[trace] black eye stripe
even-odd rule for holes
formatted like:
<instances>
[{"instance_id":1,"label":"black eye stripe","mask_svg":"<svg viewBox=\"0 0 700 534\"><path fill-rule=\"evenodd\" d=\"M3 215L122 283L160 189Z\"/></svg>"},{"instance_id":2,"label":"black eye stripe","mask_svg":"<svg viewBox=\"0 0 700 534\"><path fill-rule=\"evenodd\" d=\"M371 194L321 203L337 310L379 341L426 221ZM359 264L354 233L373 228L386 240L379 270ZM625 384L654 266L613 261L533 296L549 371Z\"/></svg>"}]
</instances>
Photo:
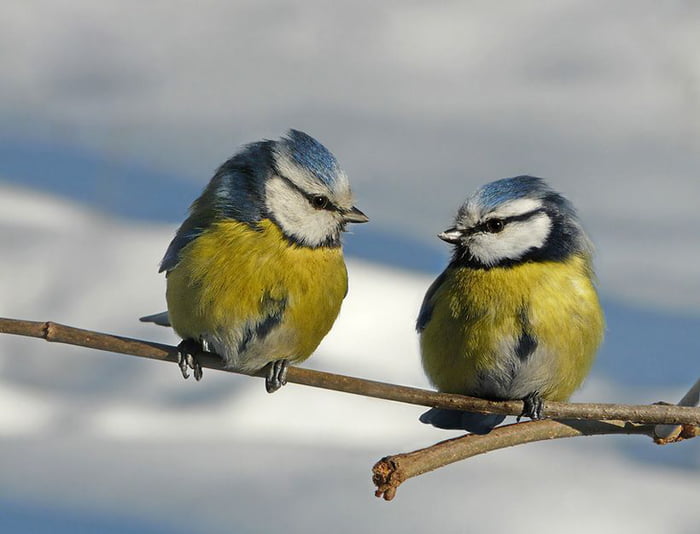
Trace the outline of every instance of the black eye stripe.
<instances>
[{"instance_id":1,"label":"black eye stripe","mask_svg":"<svg viewBox=\"0 0 700 534\"><path fill-rule=\"evenodd\" d=\"M278 176L294 189L307 199L311 206L317 209L323 209L329 211L340 211L338 207L333 204L325 195L311 194L305 191L287 177L278 172L276 175ZM317 205L318 199L321 198L325 200L325 205Z\"/></svg>"},{"instance_id":2,"label":"black eye stripe","mask_svg":"<svg viewBox=\"0 0 700 534\"><path fill-rule=\"evenodd\" d=\"M499 232L509 224L509 223L527 220L538 214L545 213L547 212L544 208L540 208L521 214L507 217L490 219L479 224L470 229L469 233L477 233L481 232L496 233L492 230L489 230L487 226L496 220L501 221L503 226Z\"/></svg>"},{"instance_id":3,"label":"black eye stripe","mask_svg":"<svg viewBox=\"0 0 700 534\"><path fill-rule=\"evenodd\" d=\"M546 210L543 208L538 208L538 209L518 215L511 216L509 217L503 218L504 223L527 220L538 214L546 213Z\"/></svg>"}]
</instances>

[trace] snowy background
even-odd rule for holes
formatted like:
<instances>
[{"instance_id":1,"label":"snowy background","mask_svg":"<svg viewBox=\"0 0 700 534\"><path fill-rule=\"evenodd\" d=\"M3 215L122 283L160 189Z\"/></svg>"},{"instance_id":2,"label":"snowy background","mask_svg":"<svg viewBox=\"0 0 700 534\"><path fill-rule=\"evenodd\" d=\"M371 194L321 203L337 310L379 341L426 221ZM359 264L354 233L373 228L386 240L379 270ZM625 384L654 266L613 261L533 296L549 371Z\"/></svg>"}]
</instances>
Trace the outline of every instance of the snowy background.
<instances>
[{"instance_id":1,"label":"snowy background","mask_svg":"<svg viewBox=\"0 0 700 534\"><path fill-rule=\"evenodd\" d=\"M180 219L217 166L245 143L297 128L316 136L335 153L351 178L359 205L372 219L346 238L351 288L339 320L308 366L409 385L424 386L412 323L426 287L445 264L449 250L437 239L468 192L491 179L528 173L545 177L575 203L598 249L597 266L608 323L607 339L591 375L575 401L676 401L700 375L700 175L700 8L692 2L382 2L149 2L4 2L0 7L0 315L61 323L175 344L171 332L136 322L138 316L164 309L164 282L156 267ZM150 533L423 531L654 532L697 532L700 448L694 441L660 449L640 438L595 438L536 444L482 456L405 483L392 504L374 499L369 468L383 455L409 450L455 435L416 422L422 409L291 385L269 397L260 380L209 371L201 384L181 380L176 366L0 335L0 532L89 532Z\"/></svg>"}]
</instances>

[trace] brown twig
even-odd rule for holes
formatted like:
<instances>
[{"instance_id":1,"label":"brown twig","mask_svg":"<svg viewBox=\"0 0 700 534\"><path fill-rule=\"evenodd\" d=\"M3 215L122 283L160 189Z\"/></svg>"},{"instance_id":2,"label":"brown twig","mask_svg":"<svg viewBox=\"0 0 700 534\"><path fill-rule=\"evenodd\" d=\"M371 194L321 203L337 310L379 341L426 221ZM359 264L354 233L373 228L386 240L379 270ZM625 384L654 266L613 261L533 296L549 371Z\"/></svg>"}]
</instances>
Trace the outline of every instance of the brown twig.
<instances>
[{"instance_id":1,"label":"brown twig","mask_svg":"<svg viewBox=\"0 0 700 534\"><path fill-rule=\"evenodd\" d=\"M540 420L513 424L495 428L490 433L483 435L470 434L437 443L429 447L411 452L388 456L378 461L373 468L373 481L377 488L375 495L388 501L393 499L399 486L408 479L464 459L495 450L531 442L572 437L611 434L636 434L654 437L654 425L641 425L622 421ZM684 430L674 441L691 438L697 434L697 428L689 425L683 425Z\"/></svg>"},{"instance_id":2,"label":"brown twig","mask_svg":"<svg viewBox=\"0 0 700 534\"><path fill-rule=\"evenodd\" d=\"M390 384L296 367L289 367L288 382L399 402L431 407L456 409L482 413L495 413L509 415L519 415L524 407L522 401L492 401L459 395L434 392L417 388ZM0 333L5 333L40 338L50 341L171 362L178 362L178 349L173 346L75 328L52 322L40 322L0 318ZM643 405L564 403L547 401L544 407L543 416L554 419L617 420L649 424L700 425L700 408L665 405ZM237 372L223 367L222 361L216 354L203 352L197 355L202 367L233 372ZM253 376L264 376L263 370Z\"/></svg>"}]
</instances>

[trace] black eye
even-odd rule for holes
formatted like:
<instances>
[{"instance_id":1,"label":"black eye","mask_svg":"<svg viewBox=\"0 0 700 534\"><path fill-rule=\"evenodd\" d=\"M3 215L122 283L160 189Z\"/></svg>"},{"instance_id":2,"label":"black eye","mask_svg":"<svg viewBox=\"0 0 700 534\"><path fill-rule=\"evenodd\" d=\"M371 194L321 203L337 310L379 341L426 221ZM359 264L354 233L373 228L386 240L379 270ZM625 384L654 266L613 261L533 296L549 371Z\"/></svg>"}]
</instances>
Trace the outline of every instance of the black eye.
<instances>
[{"instance_id":1,"label":"black eye","mask_svg":"<svg viewBox=\"0 0 700 534\"><path fill-rule=\"evenodd\" d=\"M313 207L317 209L324 209L328 207L329 201L327 197L320 195L313 195L310 200Z\"/></svg>"},{"instance_id":2,"label":"black eye","mask_svg":"<svg viewBox=\"0 0 700 534\"><path fill-rule=\"evenodd\" d=\"M493 219L486 221L485 226L486 231L492 233L498 233L502 231L504 227L504 221L501 219Z\"/></svg>"}]
</instances>

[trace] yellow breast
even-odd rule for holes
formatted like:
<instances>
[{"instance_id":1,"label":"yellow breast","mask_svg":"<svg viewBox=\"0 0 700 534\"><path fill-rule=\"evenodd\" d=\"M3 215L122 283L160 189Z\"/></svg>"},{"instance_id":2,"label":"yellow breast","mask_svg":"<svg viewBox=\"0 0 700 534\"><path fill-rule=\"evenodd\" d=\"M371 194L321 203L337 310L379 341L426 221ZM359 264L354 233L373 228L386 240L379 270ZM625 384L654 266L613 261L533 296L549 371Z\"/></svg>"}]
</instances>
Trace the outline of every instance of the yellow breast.
<instances>
[{"instance_id":1,"label":"yellow breast","mask_svg":"<svg viewBox=\"0 0 700 534\"><path fill-rule=\"evenodd\" d=\"M178 265L168 273L166 294L170 319L174 329L181 337L198 339L201 335L216 333L227 340L226 331L234 332L245 324L265 316L265 306L272 300L285 303L282 321L276 329L284 334L276 336L276 344L264 348L269 352L267 361L285 358L302 361L313 352L335 321L347 290L347 274L341 248L307 248L290 243L272 221L261 221L258 230L230 219L215 224L182 249ZM225 351L235 351L237 347L224 347Z\"/></svg>"},{"instance_id":2,"label":"yellow breast","mask_svg":"<svg viewBox=\"0 0 700 534\"><path fill-rule=\"evenodd\" d=\"M432 297L432 315L421 335L420 344L424 369L431 380L440 391L480 395L489 390L483 383L490 376L505 377L522 363L511 357L515 345L523 330L523 315L526 314L530 333L537 341L537 352L523 369L529 374L526 379L537 384L543 399L566 400L587 375L603 335L604 321L596 291L591 280L592 275L588 258L575 254L565 262L532 262L514 266L486 270L450 267L443 282ZM502 384L496 384L492 391L497 391Z\"/></svg>"}]
</instances>

